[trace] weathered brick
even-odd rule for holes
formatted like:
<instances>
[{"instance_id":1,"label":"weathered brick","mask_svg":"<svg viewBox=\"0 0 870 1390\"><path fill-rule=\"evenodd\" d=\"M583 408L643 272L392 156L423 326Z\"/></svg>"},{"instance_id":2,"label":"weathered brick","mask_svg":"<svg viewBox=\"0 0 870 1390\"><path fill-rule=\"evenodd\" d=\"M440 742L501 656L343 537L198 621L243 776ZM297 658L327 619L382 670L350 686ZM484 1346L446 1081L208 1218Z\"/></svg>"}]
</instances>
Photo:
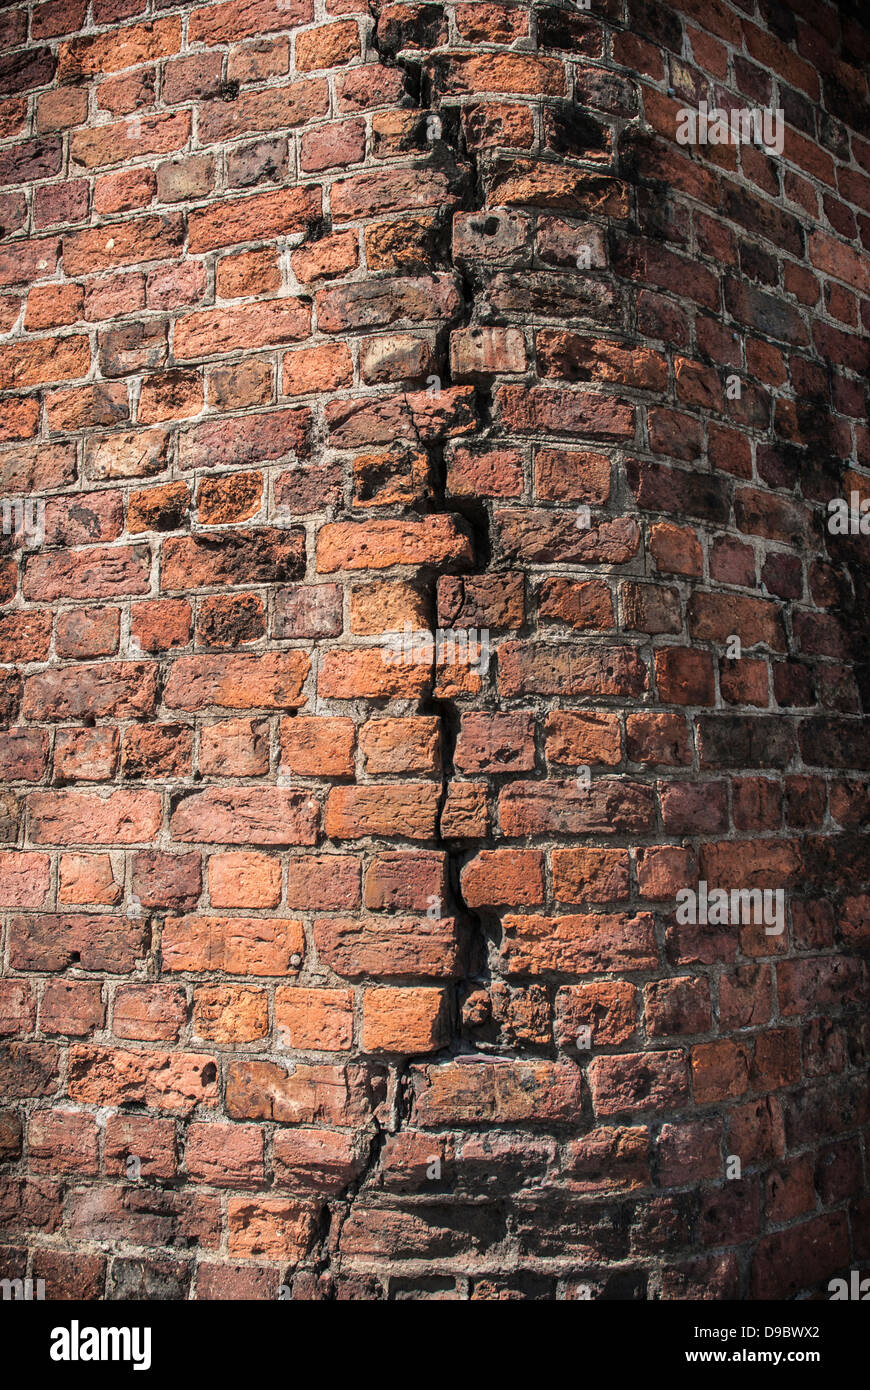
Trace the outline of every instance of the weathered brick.
<instances>
[{"instance_id":1,"label":"weathered brick","mask_svg":"<svg viewBox=\"0 0 870 1390\"><path fill-rule=\"evenodd\" d=\"M304 792L262 788L237 790L216 788L187 796L179 802L172 815L170 825L173 836L180 841L215 843L264 845L311 844L316 842L319 816L317 802Z\"/></svg>"},{"instance_id":2,"label":"weathered brick","mask_svg":"<svg viewBox=\"0 0 870 1390\"><path fill-rule=\"evenodd\" d=\"M61 845L92 844L122 844L151 843L158 830L161 819L161 800L159 794L149 790L115 791L104 797L97 793L61 790L32 793L29 802L32 838L36 843Z\"/></svg>"}]
</instances>

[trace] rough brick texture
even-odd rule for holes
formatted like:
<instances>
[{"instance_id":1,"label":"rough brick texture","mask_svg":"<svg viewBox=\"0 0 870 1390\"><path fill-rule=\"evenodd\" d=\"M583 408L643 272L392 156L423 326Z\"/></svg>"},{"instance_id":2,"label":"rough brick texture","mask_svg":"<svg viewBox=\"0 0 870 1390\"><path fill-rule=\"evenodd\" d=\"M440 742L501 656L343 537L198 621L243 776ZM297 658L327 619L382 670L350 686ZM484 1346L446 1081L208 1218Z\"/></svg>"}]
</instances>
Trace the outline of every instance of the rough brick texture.
<instances>
[{"instance_id":1,"label":"rough brick texture","mask_svg":"<svg viewBox=\"0 0 870 1390\"><path fill-rule=\"evenodd\" d=\"M292 1298L774 1298L812 1292L870 1258L866 1009L870 936L870 674L866 654L870 536L829 530L828 501L869 496L870 36L861 4L815 0L593 0L588 12L568 3L373 3L360 0L49 0L0 10L0 474L3 497L26 508L0 555L0 861L0 1265L9 1276L45 1278L49 1297ZM702 103L782 110L784 147L678 144L678 110ZM784 930L680 922L676 894L706 885L784 893ZM384 635L438 629L487 634L489 661L431 645L411 660Z\"/></svg>"}]
</instances>

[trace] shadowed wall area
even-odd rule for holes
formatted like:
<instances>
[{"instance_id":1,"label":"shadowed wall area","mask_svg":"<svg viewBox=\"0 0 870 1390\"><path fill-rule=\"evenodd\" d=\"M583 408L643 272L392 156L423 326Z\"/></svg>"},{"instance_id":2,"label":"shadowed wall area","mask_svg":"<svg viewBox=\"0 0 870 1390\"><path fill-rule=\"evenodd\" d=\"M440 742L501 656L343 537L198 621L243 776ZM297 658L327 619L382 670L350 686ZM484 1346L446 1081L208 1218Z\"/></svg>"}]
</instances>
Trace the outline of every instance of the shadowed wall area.
<instances>
[{"instance_id":1,"label":"shadowed wall area","mask_svg":"<svg viewBox=\"0 0 870 1390\"><path fill-rule=\"evenodd\" d=\"M870 1265L867 1134L870 755L868 329L870 325L870 28L858 0L594 0L573 4L365 4L362 0L53 0L0 7L0 835L0 1278L44 1280L47 1299L772 1299L827 1292L829 1279Z\"/></svg>"}]
</instances>

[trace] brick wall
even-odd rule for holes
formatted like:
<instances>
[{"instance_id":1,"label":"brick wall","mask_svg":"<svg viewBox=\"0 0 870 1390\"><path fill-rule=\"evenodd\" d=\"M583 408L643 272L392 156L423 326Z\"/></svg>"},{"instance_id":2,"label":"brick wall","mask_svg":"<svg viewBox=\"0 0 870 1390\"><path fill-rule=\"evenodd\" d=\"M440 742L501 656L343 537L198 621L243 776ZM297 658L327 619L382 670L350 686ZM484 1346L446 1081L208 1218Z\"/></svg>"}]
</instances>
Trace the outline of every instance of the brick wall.
<instances>
[{"instance_id":1,"label":"brick wall","mask_svg":"<svg viewBox=\"0 0 870 1390\"><path fill-rule=\"evenodd\" d=\"M361 0L50 0L0 8L0 474L8 515L0 560L1 853L0 1262L4 1276L44 1278L48 1297L293 1298L773 1298L811 1290L870 1259L867 1133L868 772L867 537L855 507L870 490L867 378L870 317L870 35L859 5L810 0L592 0L589 12L568 4L366 4ZM782 146L679 143L680 113L701 105L782 112ZM782 893L784 924L687 922L676 897L701 885ZM838 535L829 501L851 499L855 523Z\"/></svg>"}]
</instances>

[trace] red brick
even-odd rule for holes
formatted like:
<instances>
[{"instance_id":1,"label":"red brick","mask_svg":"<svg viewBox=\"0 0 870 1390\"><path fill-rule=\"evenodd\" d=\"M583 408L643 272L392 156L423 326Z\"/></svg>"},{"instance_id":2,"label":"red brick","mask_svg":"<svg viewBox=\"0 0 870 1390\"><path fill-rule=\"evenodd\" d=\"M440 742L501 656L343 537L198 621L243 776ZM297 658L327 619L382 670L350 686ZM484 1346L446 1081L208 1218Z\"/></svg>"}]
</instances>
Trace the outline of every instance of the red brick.
<instances>
[{"instance_id":1,"label":"red brick","mask_svg":"<svg viewBox=\"0 0 870 1390\"><path fill-rule=\"evenodd\" d=\"M536 905L543 902L544 891L543 874L543 856L537 851L495 850L482 851L462 868L461 884L464 901L471 908L500 904L515 905Z\"/></svg>"},{"instance_id":2,"label":"red brick","mask_svg":"<svg viewBox=\"0 0 870 1390\"><path fill-rule=\"evenodd\" d=\"M230 974L285 975L299 968L304 950L304 937L301 923L294 919L228 918L198 916L166 919L161 943L165 969L196 972L222 970Z\"/></svg>"},{"instance_id":3,"label":"red brick","mask_svg":"<svg viewBox=\"0 0 870 1390\"><path fill-rule=\"evenodd\" d=\"M438 1051L446 1040L445 991L429 988L408 988L398 989L384 988L366 991L363 998L362 1043L364 1051L415 1054Z\"/></svg>"}]
</instances>

